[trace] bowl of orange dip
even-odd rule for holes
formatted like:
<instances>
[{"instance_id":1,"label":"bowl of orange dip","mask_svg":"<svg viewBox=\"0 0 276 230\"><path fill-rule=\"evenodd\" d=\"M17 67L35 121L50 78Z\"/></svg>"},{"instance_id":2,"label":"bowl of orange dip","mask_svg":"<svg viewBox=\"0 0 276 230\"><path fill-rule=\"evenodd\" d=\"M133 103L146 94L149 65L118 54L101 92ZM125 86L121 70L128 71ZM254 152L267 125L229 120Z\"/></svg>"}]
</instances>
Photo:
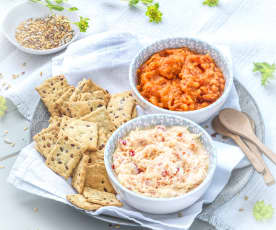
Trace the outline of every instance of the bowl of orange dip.
<instances>
[{"instance_id":1,"label":"bowl of orange dip","mask_svg":"<svg viewBox=\"0 0 276 230\"><path fill-rule=\"evenodd\" d=\"M141 50L133 60L130 66L129 77L131 87L134 95L139 103L144 109L146 113L161 113L179 115L187 118L199 123L206 121L213 115L218 112L225 102L229 94L233 84L233 77L231 61L216 47L204 41L193 38L170 38L157 41Z\"/></svg>"}]
</instances>

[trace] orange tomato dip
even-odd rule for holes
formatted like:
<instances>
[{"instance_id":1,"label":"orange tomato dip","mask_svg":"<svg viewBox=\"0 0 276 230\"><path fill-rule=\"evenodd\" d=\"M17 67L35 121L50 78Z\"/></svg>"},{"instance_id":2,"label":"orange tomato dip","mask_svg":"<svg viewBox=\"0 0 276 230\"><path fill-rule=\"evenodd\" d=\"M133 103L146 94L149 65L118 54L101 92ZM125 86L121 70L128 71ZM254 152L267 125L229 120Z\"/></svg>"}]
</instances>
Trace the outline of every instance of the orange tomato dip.
<instances>
[{"instance_id":1,"label":"orange tomato dip","mask_svg":"<svg viewBox=\"0 0 276 230\"><path fill-rule=\"evenodd\" d=\"M222 94L224 90L225 82L223 74L209 54L200 54L193 52L184 46L183 48L167 49L154 54L137 70L138 82L137 88L143 97L156 106L166 109L176 111L188 111L201 109L215 102Z\"/></svg>"}]
</instances>

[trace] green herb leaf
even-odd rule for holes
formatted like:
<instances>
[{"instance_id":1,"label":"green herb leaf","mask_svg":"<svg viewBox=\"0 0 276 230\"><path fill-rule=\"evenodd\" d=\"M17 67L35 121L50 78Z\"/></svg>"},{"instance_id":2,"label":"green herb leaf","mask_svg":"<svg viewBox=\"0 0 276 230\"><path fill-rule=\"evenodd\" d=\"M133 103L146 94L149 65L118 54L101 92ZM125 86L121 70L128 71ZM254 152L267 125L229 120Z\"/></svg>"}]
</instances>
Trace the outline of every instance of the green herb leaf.
<instances>
[{"instance_id":1,"label":"green herb leaf","mask_svg":"<svg viewBox=\"0 0 276 230\"><path fill-rule=\"evenodd\" d=\"M141 0L141 1L144 5L148 5L153 3L153 0Z\"/></svg>"},{"instance_id":2,"label":"green herb leaf","mask_svg":"<svg viewBox=\"0 0 276 230\"><path fill-rule=\"evenodd\" d=\"M6 99L2 96L0 96L0 117L2 117L5 113L7 109L6 103Z\"/></svg>"},{"instance_id":3,"label":"green herb leaf","mask_svg":"<svg viewBox=\"0 0 276 230\"><path fill-rule=\"evenodd\" d=\"M263 202L265 201L259 201L257 202L256 202L253 208L253 215L257 221L259 221L268 220L272 218L274 213L274 209L273 209L272 205L267 205Z\"/></svg>"},{"instance_id":4,"label":"green herb leaf","mask_svg":"<svg viewBox=\"0 0 276 230\"><path fill-rule=\"evenodd\" d=\"M76 24L79 28L80 32L86 32L88 27L89 27L88 20L89 22L89 18L85 18L81 16L80 17L80 21L78 22L73 23Z\"/></svg>"},{"instance_id":5,"label":"green herb leaf","mask_svg":"<svg viewBox=\"0 0 276 230\"><path fill-rule=\"evenodd\" d=\"M61 4L65 2L62 0L56 0L54 1L58 4Z\"/></svg>"},{"instance_id":6,"label":"green herb leaf","mask_svg":"<svg viewBox=\"0 0 276 230\"><path fill-rule=\"evenodd\" d=\"M139 0L129 0L129 6L136 6L139 2Z\"/></svg>"},{"instance_id":7,"label":"green herb leaf","mask_svg":"<svg viewBox=\"0 0 276 230\"><path fill-rule=\"evenodd\" d=\"M210 7L214 7L218 5L219 4L219 0L205 0L203 3L203 5L208 5Z\"/></svg>"},{"instance_id":8,"label":"green herb leaf","mask_svg":"<svg viewBox=\"0 0 276 230\"><path fill-rule=\"evenodd\" d=\"M76 7L72 7L67 9L69 10L67 11L72 11L70 12L74 11L77 11L79 9Z\"/></svg>"},{"instance_id":9,"label":"green herb leaf","mask_svg":"<svg viewBox=\"0 0 276 230\"><path fill-rule=\"evenodd\" d=\"M253 72L260 72L262 77L261 79L261 83L262 85L266 85L269 81L271 79L273 79L274 75L273 75L276 69L276 65L275 64L271 64L271 65L265 62L261 62L259 63L254 63L254 67Z\"/></svg>"},{"instance_id":10,"label":"green herb leaf","mask_svg":"<svg viewBox=\"0 0 276 230\"><path fill-rule=\"evenodd\" d=\"M50 10L63 11L64 9L64 7L57 5L52 4L48 4L47 6Z\"/></svg>"},{"instance_id":11,"label":"green herb leaf","mask_svg":"<svg viewBox=\"0 0 276 230\"><path fill-rule=\"evenodd\" d=\"M160 4L156 3L152 5L148 5L147 10L145 14L149 17L149 21L152 22L158 23L162 21L162 15L163 15L159 9L159 5Z\"/></svg>"}]
</instances>

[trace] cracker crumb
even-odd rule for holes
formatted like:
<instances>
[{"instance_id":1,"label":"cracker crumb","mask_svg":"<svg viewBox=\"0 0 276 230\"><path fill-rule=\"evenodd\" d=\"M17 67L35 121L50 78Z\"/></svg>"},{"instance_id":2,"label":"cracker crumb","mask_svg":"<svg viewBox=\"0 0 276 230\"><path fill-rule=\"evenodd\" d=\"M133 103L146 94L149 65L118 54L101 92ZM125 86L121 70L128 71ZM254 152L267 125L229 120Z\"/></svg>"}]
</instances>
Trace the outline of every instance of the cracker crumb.
<instances>
[{"instance_id":1,"label":"cracker crumb","mask_svg":"<svg viewBox=\"0 0 276 230\"><path fill-rule=\"evenodd\" d=\"M248 196L246 196L245 195L244 200L248 200Z\"/></svg>"},{"instance_id":2,"label":"cracker crumb","mask_svg":"<svg viewBox=\"0 0 276 230\"><path fill-rule=\"evenodd\" d=\"M12 77L13 79L17 79L19 76L19 74L12 74Z\"/></svg>"},{"instance_id":3,"label":"cracker crumb","mask_svg":"<svg viewBox=\"0 0 276 230\"><path fill-rule=\"evenodd\" d=\"M115 225L114 227L117 229L121 228L120 227L120 225Z\"/></svg>"},{"instance_id":4,"label":"cracker crumb","mask_svg":"<svg viewBox=\"0 0 276 230\"><path fill-rule=\"evenodd\" d=\"M28 127L26 127L25 126L24 131L27 131L28 129Z\"/></svg>"},{"instance_id":5,"label":"cracker crumb","mask_svg":"<svg viewBox=\"0 0 276 230\"><path fill-rule=\"evenodd\" d=\"M178 217L182 217L183 216L181 212L180 211L177 215Z\"/></svg>"},{"instance_id":6,"label":"cracker crumb","mask_svg":"<svg viewBox=\"0 0 276 230\"><path fill-rule=\"evenodd\" d=\"M8 130L4 130L4 134L8 134Z\"/></svg>"},{"instance_id":7,"label":"cracker crumb","mask_svg":"<svg viewBox=\"0 0 276 230\"><path fill-rule=\"evenodd\" d=\"M26 66L28 64L25 62L21 64L23 65L21 66Z\"/></svg>"},{"instance_id":8,"label":"cracker crumb","mask_svg":"<svg viewBox=\"0 0 276 230\"><path fill-rule=\"evenodd\" d=\"M43 76L43 72L40 72L40 76Z\"/></svg>"},{"instance_id":9,"label":"cracker crumb","mask_svg":"<svg viewBox=\"0 0 276 230\"><path fill-rule=\"evenodd\" d=\"M4 169L6 167L1 165L0 164L0 169Z\"/></svg>"},{"instance_id":10,"label":"cracker crumb","mask_svg":"<svg viewBox=\"0 0 276 230\"><path fill-rule=\"evenodd\" d=\"M244 211L244 209L242 208L240 208L239 211L240 212Z\"/></svg>"},{"instance_id":11,"label":"cracker crumb","mask_svg":"<svg viewBox=\"0 0 276 230\"><path fill-rule=\"evenodd\" d=\"M34 213L35 212L38 212L38 208L33 208Z\"/></svg>"},{"instance_id":12,"label":"cracker crumb","mask_svg":"<svg viewBox=\"0 0 276 230\"><path fill-rule=\"evenodd\" d=\"M5 138L4 141L6 144L13 144L10 140Z\"/></svg>"}]
</instances>

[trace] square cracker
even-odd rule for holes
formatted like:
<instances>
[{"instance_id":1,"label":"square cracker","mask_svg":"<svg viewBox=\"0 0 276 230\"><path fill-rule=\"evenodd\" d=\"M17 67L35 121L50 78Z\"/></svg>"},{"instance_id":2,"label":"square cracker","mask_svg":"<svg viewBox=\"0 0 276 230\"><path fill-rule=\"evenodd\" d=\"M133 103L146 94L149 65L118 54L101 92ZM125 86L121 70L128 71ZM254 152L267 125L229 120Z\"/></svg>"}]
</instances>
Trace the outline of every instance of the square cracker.
<instances>
[{"instance_id":1,"label":"square cracker","mask_svg":"<svg viewBox=\"0 0 276 230\"><path fill-rule=\"evenodd\" d=\"M47 157L46 161L46 165L55 172L60 175L67 179L71 176L75 167L76 167L80 160L82 155L83 150L81 145L77 142L71 138L63 134L60 134L56 144L49 155Z\"/></svg>"},{"instance_id":2,"label":"square cracker","mask_svg":"<svg viewBox=\"0 0 276 230\"><path fill-rule=\"evenodd\" d=\"M124 123L132 119L132 114L136 103L130 91L125 92L112 95L107 107L108 112L111 119L116 126L117 127L121 126Z\"/></svg>"},{"instance_id":3,"label":"square cracker","mask_svg":"<svg viewBox=\"0 0 276 230\"><path fill-rule=\"evenodd\" d=\"M82 145L84 149L95 150L97 149L98 135L98 127L97 123L75 119L71 119L67 122L67 126L64 127L64 133Z\"/></svg>"},{"instance_id":4,"label":"square cracker","mask_svg":"<svg viewBox=\"0 0 276 230\"><path fill-rule=\"evenodd\" d=\"M72 185L78 193L82 194L85 183L86 172L88 164L89 156L84 154L78 165L75 169L73 175L72 181Z\"/></svg>"},{"instance_id":5,"label":"square cracker","mask_svg":"<svg viewBox=\"0 0 276 230\"><path fill-rule=\"evenodd\" d=\"M83 80L79 82L77 87L70 99L70 101L80 101L84 99L82 98L81 100L82 95L85 93L92 93L95 91L100 91L102 92L101 95L104 95L105 100L109 101L109 93L105 90L97 85L89 79L83 79ZM93 99L92 97L91 100Z\"/></svg>"},{"instance_id":6,"label":"square cracker","mask_svg":"<svg viewBox=\"0 0 276 230\"><path fill-rule=\"evenodd\" d=\"M89 158L88 162L89 166L90 164L99 163L99 162L104 164L104 151L102 150L98 150L96 151L86 151L85 154L88 155Z\"/></svg>"},{"instance_id":7,"label":"square cracker","mask_svg":"<svg viewBox=\"0 0 276 230\"><path fill-rule=\"evenodd\" d=\"M87 101L83 101L69 102L68 105L69 108L71 113L71 117L79 118L89 113L94 111L98 108L103 107L105 107L105 102L102 100L89 100Z\"/></svg>"},{"instance_id":8,"label":"square cracker","mask_svg":"<svg viewBox=\"0 0 276 230\"><path fill-rule=\"evenodd\" d=\"M75 87L74 86L70 86L64 94L55 102L57 110L59 111L59 113L61 116L64 115L71 117L71 113L67 102L68 102L73 93L75 89Z\"/></svg>"},{"instance_id":9,"label":"square cracker","mask_svg":"<svg viewBox=\"0 0 276 230\"><path fill-rule=\"evenodd\" d=\"M111 184L108 177L105 167L104 163L96 163L92 164L87 167L87 171L85 183L85 186L88 186L94 189L106 192L114 193L115 194L116 193Z\"/></svg>"},{"instance_id":10,"label":"square cracker","mask_svg":"<svg viewBox=\"0 0 276 230\"><path fill-rule=\"evenodd\" d=\"M46 158L47 158L52 149L55 145L56 144L59 131L60 130L56 127L50 127L43 129L41 132L36 134L33 138L33 139L35 142L35 148L38 152L42 153L40 154Z\"/></svg>"},{"instance_id":11,"label":"square cracker","mask_svg":"<svg viewBox=\"0 0 276 230\"><path fill-rule=\"evenodd\" d=\"M48 109L52 116L55 115L59 115L55 102L66 92L69 87L69 86L66 79L63 75L59 75L51 78L45 81L39 86L36 89L40 96L42 100Z\"/></svg>"},{"instance_id":12,"label":"square cracker","mask_svg":"<svg viewBox=\"0 0 276 230\"><path fill-rule=\"evenodd\" d=\"M89 187L85 187L83 193L84 196L89 202L94 203L105 206L116 206L121 207L123 204L118 200L114 194L93 189Z\"/></svg>"},{"instance_id":13,"label":"square cracker","mask_svg":"<svg viewBox=\"0 0 276 230\"><path fill-rule=\"evenodd\" d=\"M101 205L95 204L88 202L86 198L83 195L79 194L74 194L70 195L67 195L66 197L68 201L79 208L90 211L94 211L102 207Z\"/></svg>"},{"instance_id":14,"label":"square cracker","mask_svg":"<svg viewBox=\"0 0 276 230\"><path fill-rule=\"evenodd\" d=\"M107 108L102 107L80 118L81 119L85 121L87 121L94 122L98 124L98 136L99 134L98 143L98 147L99 149L103 149L105 145L106 142L115 129L115 126L111 120L106 109Z\"/></svg>"}]
</instances>

